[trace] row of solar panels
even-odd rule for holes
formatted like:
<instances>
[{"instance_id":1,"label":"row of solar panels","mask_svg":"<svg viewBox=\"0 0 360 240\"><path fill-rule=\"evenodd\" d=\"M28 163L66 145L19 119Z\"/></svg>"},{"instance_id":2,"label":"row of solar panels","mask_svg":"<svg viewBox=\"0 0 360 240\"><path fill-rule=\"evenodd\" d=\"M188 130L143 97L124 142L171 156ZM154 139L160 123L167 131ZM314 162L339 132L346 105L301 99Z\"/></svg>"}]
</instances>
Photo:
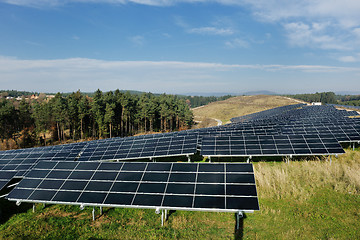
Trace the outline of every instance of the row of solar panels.
<instances>
[{"instance_id":1,"label":"row of solar panels","mask_svg":"<svg viewBox=\"0 0 360 240\"><path fill-rule=\"evenodd\" d=\"M243 116L236 117L231 119L232 122L255 121L253 120L261 119L265 117L267 118L277 116L282 114L287 111L302 107L305 104L295 104L293 105L288 105L275 108L247 115Z\"/></svg>"},{"instance_id":2,"label":"row of solar panels","mask_svg":"<svg viewBox=\"0 0 360 240\"><path fill-rule=\"evenodd\" d=\"M157 208L189 210L235 212L241 210L248 211L259 210L256 188L252 164L244 164L224 163L220 164L198 163L126 163L108 162L104 163L96 162L73 162L41 161L34 168L6 198L10 200L20 202L34 202L88 206L99 206L137 208Z\"/></svg>"},{"instance_id":3,"label":"row of solar panels","mask_svg":"<svg viewBox=\"0 0 360 240\"><path fill-rule=\"evenodd\" d=\"M355 109L360 110L360 106L355 106L347 105L333 104L326 104L328 105L336 107L344 108L351 109Z\"/></svg>"},{"instance_id":4,"label":"row of solar panels","mask_svg":"<svg viewBox=\"0 0 360 240\"><path fill-rule=\"evenodd\" d=\"M282 107L276 108L269 110L240 117L231 119L232 123L241 122L261 122L265 120L265 124L266 123L272 120L289 121L296 120L300 119L300 121L305 121L309 118L327 118L334 119L357 115L359 114L355 111L338 110L333 106L307 106L300 104L293 105ZM267 114L267 111L271 111L271 114Z\"/></svg>"},{"instance_id":5,"label":"row of solar panels","mask_svg":"<svg viewBox=\"0 0 360 240\"><path fill-rule=\"evenodd\" d=\"M16 176L23 176L26 172L29 169L40 160L83 161L96 161L123 160L167 157L187 155L192 155L196 153L199 147L201 155L207 156L217 155L219 154L210 154L208 150L214 146L220 146L219 144L209 144L209 138L217 143L217 139L241 139L243 145L237 145L238 152L244 152L241 154L236 154L236 156L271 155L300 155L302 151L294 151L287 154L281 149L286 149L296 146L296 149L301 148L308 154L312 153L316 153L324 155L344 153L338 142L340 139L335 138L336 134L329 133L327 134L308 134L304 135L300 134L284 135L228 135L224 134L220 136L203 136L201 146L198 146L199 135L176 136L170 137L136 140L132 139L128 141L118 142L105 142L94 144L90 144L79 152L61 151L45 152L9 154L5 153L0 153L0 170L13 170L18 172ZM263 146L262 149L274 150L271 154L266 151L257 152L249 151L250 148L260 148L262 143L269 146ZM232 147L231 141L220 144L221 147L228 149ZM352 137L352 135L346 135L344 132L343 136ZM269 143L263 143L264 139ZM326 144L323 143L331 143L331 146ZM358 133L355 137L360 137Z\"/></svg>"}]
</instances>

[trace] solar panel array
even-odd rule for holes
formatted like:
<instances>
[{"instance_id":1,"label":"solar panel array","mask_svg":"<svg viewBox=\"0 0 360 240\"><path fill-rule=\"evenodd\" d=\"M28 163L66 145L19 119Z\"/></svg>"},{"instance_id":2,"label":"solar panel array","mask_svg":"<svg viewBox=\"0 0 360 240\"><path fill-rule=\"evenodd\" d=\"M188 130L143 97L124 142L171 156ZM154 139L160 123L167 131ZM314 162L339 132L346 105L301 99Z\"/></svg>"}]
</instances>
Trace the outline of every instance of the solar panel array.
<instances>
[{"instance_id":1,"label":"solar panel array","mask_svg":"<svg viewBox=\"0 0 360 240\"><path fill-rule=\"evenodd\" d=\"M333 104L328 104L326 105L331 105L331 106L343 108L352 109L360 110L360 106L355 106L347 105Z\"/></svg>"},{"instance_id":2,"label":"solar panel array","mask_svg":"<svg viewBox=\"0 0 360 240\"><path fill-rule=\"evenodd\" d=\"M36 202L90 206L102 206L144 208L158 208L191 210L232 212L240 210L258 210L259 207L252 164L232 163L211 164L207 163L170 163L90 162L72 162L42 161L37 164L8 196L9 200L25 202Z\"/></svg>"},{"instance_id":3,"label":"solar panel array","mask_svg":"<svg viewBox=\"0 0 360 240\"><path fill-rule=\"evenodd\" d=\"M252 165L224 163L218 164L192 163L132 163L128 160L151 159L163 157L190 156L200 151L200 155L224 157L316 155L336 155L344 152L339 142L360 142L360 118L348 118L359 114L354 111L337 110L334 106L306 106L301 103L277 108L232 119L233 123L220 126L169 133L107 139L55 146L5 151L0 152L0 188L5 187L14 176L24 178L15 189L9 194L8 199L16 201L54 203L99 206L110 206L144 208L157 208L216 211L254 210L259 209ZM115 160L128 162L108 162Z\"/></svg>"},{"instance_id":4,"label":"solar panel array","mask_svg":"<svg viewBox=\"0 0 360 240\"><path fill-rule=\"evenodd\" d=\"M20 178L24 176L40 161L48 160L57 161L98 161L121 160L125 160L147 158L169 157L195 154L197 150L198 140L198 135L192 135L176 136L173 134L153 134L141 136L124 138L116 138L101 140L69 144L47 147L43 147L4 151L0 152L0 180L8 182L14 177ZM15 171L14 176L9 175L6 171Z\"/></svg>"},{"instance_id":5,"label":"solar panel array","mask_svg":"<svg viewBox=\"0 0 360 240\"><path fill-rule=\"evenodd\" d=\"M81 161L91 161L114 160L121 160L136 159L160 157L166 157L186 155L191 155L195 154L197 150L198 138L196 135L180 136L165 136L149 138L128 138L116 139L115 141L99 142L94 141L88 144L79 155L78 160Z\"/></svg>"},{"instance_id":6,"label":"solar panel array","mask_svg":"<svg viewBox=\"0 0 360 240\"><path fill-rule=\"evenodd\" d=\"M295 126L291 127L283 127L281 130L282 134L294 134L298 135L301 134L319 134L326 135L324 134L330 135L334 138L339 142L349 142L360 141L360 126L352 125L338 125L336 126L316 126L310 127L312 126L302 127Z\"/></svg>"},{"instance_id":7,"label":"solar panel array","mask_svg":"<svg viewBox=\"0 0 360 240\"><path fill-rule=\"evenodd\" d=\"M302 107L305 104L295 104L293 105L289 105L278 107L271 109L243 116L236 117L231 119L232 122L241 122L252 121L266 117L266 118L273 117L281 115L285 112Z\"/></svg>"},{"instance_id":8,"label":"solar panel array","mask_svg":"<svg viewBox=\"0 0 360 240\"><path fill-rule=\"evenodd\" d=\"M276 135L274 136L238 136L220 137L216 136L212 137L204 137L202 142L201 155L206 156L274 156L305 155L319 155L340 154L344 153L344 151L337 141L330 135Z\"/></svg>"}]
</instances>

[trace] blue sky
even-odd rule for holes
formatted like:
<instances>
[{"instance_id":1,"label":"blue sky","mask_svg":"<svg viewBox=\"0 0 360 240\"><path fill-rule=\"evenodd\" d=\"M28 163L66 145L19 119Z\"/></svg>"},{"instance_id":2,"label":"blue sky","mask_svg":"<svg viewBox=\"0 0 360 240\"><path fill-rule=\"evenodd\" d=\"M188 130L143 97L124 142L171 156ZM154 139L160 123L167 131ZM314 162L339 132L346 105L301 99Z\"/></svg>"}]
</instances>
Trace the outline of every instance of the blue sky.
<instances>
[{"instance_id":1,"label":"blue sky","mask_svg":"<svg viewBox=\"0 0 360 240\"><path fill-rule=\"evenodd\" d=\"M128 89L159 93L241 93L249 91L267 90L279 93L306 93L320 91L349 91L360 92L360 1L350 0L171 0L0 0L0 89L11 89L50 92L93 91L99 88L104 91L119 89Z\"/></svg>"}]
</instances>

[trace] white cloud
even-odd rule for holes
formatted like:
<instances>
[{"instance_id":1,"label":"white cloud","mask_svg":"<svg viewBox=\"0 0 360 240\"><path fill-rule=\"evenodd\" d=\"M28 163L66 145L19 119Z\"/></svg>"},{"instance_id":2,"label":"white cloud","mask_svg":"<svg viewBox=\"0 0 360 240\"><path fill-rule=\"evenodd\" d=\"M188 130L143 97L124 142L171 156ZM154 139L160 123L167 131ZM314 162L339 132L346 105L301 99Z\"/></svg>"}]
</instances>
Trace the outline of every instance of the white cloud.
<instances>
[{"instance_id":1,"label":"white cloud","mask_svg":"<svg viewBox=\"0 0 360 240\"><path fill-rule=\"evenodd\" d=\"M325 49L340 50L346 50L359 49L360 37L357 30L360 22L360 1L356 0L345 0L341 1L335 0L269 0L242 0L243 6L248 6L252 9L252 13L256 19L267 22L276 23L281 23L286 31L290 44L294 46L300 46Z\"/></svg>"},{"instance_id":2,"label":"white cloud","mask_svg":"<svg viewBox=\"0 0 360 240\"><path fill-rule=\"evenodd\" d=\"M237 38L235 39L233 39L225 42L225 46L229 48L247 48L249 47L249 43L247 41Z\"/></svg>"},{"instance_id":3,"label":"white cloud","mask_svg":"<svg viewBox=\"0 0 360 240\"><path fill-rule=\"evenodd\" d=\"M226 35L230 35L234 34L234 31L232 29L228 28L224 28L208 27L202 27L198 28L192 28L187 30L188 33L202 34L205 35L221 35L225 36Z\"/></svg>"},{"instance_id":4,"label":"white cloud","mask_svg":"<svg viewBox=\"0 0 360 240\"><path fill-rule=\"evenodd\" d=\"M339 61L344 62L355 62L358 60L353 56L343 56L339 58Z\"/></svg>"},{"instance_id":5,"label":"white cloud","mask_svg":"<svg viewBox=\"0 0 360 240\"><path fill-rule=\"evenodd\" d=\"M144 45L145 43L145 39L144 37L140 35L135 35L137 36L133 36L128 39L133 43L133 45L140 47Z\"/></svg>"},{"instance_id":6,"label":"white cloud","mask_svg":"<svg viewBox=\"0 0 360 240\"><path fill-rule=\"evenodd\" d=\"M344 0L342 1L334 0L262 0L244 0L240 3L250 6L257 17L261 17L265 21L269 21L274 22L289 19L300 18L298 17L309 19L332 19L346 27L352 27L357 26L360 21L360 2L356 0Z\"/></svg>"},{"instance_id":7,"label":"white cloud","mask_svg":"<svg viewBox=\"0 0 360 240\"><path fill-rule=\"evenodd\" d=\"M289 41L290 45L304 47L316 48L327 49L344 50L348 50L352 49L352 44L347 41L346 36L344 36L335 32L337 31L333 29L331 23L327 22L315 22L311 24L307 24L302 22L292 22L283 24L287 37ZM334 30L331 35L331 30Z\"/></svg>"},{"instance_id":8,"label":"white cloud","mask_svg":"<svg viewBox=\"0 0 360 240\"><path fill-rule=\"evenodd\" d=\"M210 35L229 36L234 34L235 30L231 27L230 27L226 25L232 24L228 21L224 21L222 18L221 20L217 19L209 25L211 26L196 27L192 27L183 17L179 16L175 16L174 19L175 24L180 27L184 29L184 31L191 34Z\"/></svg>"},{"instance_id":9,"label":"white cloud","mask_svg":"<svg viewBox=\"0 0 360 240\"><path fill-rule=\"evenodd\" d=\"M66 92L80 89L84 91L93 91L99 88L103 90L128 89L156 92L190 92L195 90L212 91L240 91L245 88L250 89L256 89L262 85L281 89L286 82L291 82L290 86L300 91L306 80L315 87L317 82L312 77L322 75L319 81L328 80L326 87L331 84L338 87L338 78L346 76L347 82L346 87L350 85L359 88L358 77L360 69L354 68L314 65L249 65L195 62L163 61L108 61L93 59L80 58L45 60L25 60L8 57L0 57L0 85L6 89L18 89L51 92L61 91ZM308 73L316 73L316 75L304 75ZM331 78L336 78L333 82L329 82ZM289 72L293 77L289 80ZM326 83L317 83L321 86ZM250 79L258 79L251 82Z\"/></svg>"},{"instance_id":10,"label":"white cloud","mask_svg":"<svg viewBox=\"0 0 360 240\"><path fill-rule=\"evenodd\" d=\"M27 44L34 46L42 46L42 44L39 44L41 43L26 40L24 42Z\"/></svg>"},{"instance_id":11,"label":"white cloud","mask_svg":"<svg viewBox=\"0 0 360 240\"><path fill-rule=\"evenodd\" d=\"M31 7L51 7L64 5L75 2L80 3L115 4L126 4L133 3L152 6L157 6L168 7L183 3L191 4L200 3L215 3L223 5L248 8L257 20L275 23L279 23L285 28L289 41L292 46L298 46L337 50L359 49L360 37L359 29L360 17L360 1L356 0L286 0L183 0L61 0L0 0L0 2ZM189 27L184 23L179 22L178 25L182 24L182 27L190 33L220 35L232 35L234 31L230 28L225 28L221 26L209 26L194 28ZM301 29L303 26L297 25L295 31L288 28L297 23L303 23L310 27L306 29ZM301 44L302 39L308 44ZM302 30L306 31L301 34Z\"/></svg>"},{"instance_id":12,"label":"white cloud","mask_svg":"<svg viewBox=\"0 0 360 240\"><path fill-rule=\"evenodd\" d=\"M356 53L358 54L343 56L339 57L338 60L342 62L349 63L360 62L360 53Z\"/></svg>"}]
</instances>

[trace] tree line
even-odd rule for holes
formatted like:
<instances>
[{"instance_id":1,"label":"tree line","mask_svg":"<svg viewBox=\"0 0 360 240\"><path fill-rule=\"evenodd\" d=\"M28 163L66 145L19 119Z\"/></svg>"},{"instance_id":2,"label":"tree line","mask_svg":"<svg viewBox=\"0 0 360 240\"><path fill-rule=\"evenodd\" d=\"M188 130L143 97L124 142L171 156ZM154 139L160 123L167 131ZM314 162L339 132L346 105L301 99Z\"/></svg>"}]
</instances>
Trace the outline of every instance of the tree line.
<instances>
[{"instance_id":1,"label":"tree line","mask_svg":"<svg viewBox=\"0 0 360 240\"><path fill-rule=\"evenodd\" d=\"M218 97L214 96L207 96L209 97L201 96L188 96L184 97L188 103L191 107L192 108L198 107L200 106L207 105L208 103L225 100L234 96L230 95L225 95L223 96Z\"/></svg>"},{"instance_id":2,"label":"tree line","mask_svg":"<svg viewBox=\"0 0 360 240\"><path fill-rule=\"evenodd\" d=\"M32 101L24 99L20 101L8 100L4 98L0 100L0 137L2 142L6 139L13 139L18 147L30 147L36 145L47 145L48 136L50 132L50 140L63 142L69 139L73 140L86 139L95 139L111 137L123 137L146 132L166 132L191 128L193 121L193 116L189 106L184 99L173 95L161 94L163 95L155 95L151 93L143 93L139 95L128 92L122 92L118 90L104 93L98 89L91 98L78 91L65 96L57 92L54 98L48 99L40 98Z\"/></svg>"},{"instance_id":3,"label":"tree line","mask_svg":"<svg viewBox=\"0 0 360 240\"><path fill-rule=\"evenodd\" d=\"M338 99L339 100L338 103L344 105L360 106L360 95L341 95L337 96Z\"/></svg>"},{"instance_id":4,"label":"tree line","mask_svg":"<svg viewBox=\"0 0 360 240\"><path fill-rule=\"evenodd\" d=\"M308 102L320 102L323 104L331 103L332 104L336 104L337 102L336 94L333 92L323 92L319 93L317 92L313 94L304 94L286 95L289 97L302 100Z\"/></svg>"},{"instance_id":5,"label":"tree line","mask_svg":"<svg viewBox=\"0 0 360 240\"><path fill-rule=\"evenodd\" d=\"M337 104L355 106L360 106L360 95L336 95L335 93L331 92L324 92L318 93L319 92L312 94L306 94L286 95L289 97L302 100L308 102L321 102L324 104L330 103L331 104Z\"/></svg>"}]
</instances>

